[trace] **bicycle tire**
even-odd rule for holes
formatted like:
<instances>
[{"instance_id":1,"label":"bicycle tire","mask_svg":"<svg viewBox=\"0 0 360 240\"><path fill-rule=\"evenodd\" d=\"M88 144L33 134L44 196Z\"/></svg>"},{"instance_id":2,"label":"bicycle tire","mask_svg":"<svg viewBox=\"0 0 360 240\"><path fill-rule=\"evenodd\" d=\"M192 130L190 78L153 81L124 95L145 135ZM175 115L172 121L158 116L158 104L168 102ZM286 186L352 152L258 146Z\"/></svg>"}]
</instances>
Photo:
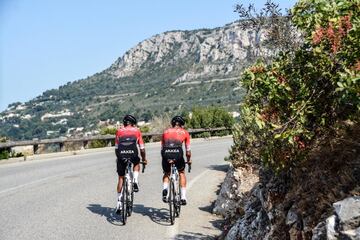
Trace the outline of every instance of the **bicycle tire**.
<instances>
[{"instance_id":1,"label":"bicycle tire","mask_svg":"<svg viewBox=\"0 0 360 240\"><path fill-rule=\"evenodd\" d=\"M133 205L134 193L133 184L131 183L130 182L131 186L130 185L128 189L131 189L131 191L129 195L128 208L128 216L131 216L133 209Z\"/></svg>"},{"instance_id":2,"label":"bicycle tire","mask_svg":"<svg viewBox=\"0 0 360 240\"><path fill-rule=\"evenodd\" d=\"M170 182L169 191L169 207L170 219L171 225L173 225L175 221L175 204L174 206L175 200L175 187L174 182L171 178Z\"/></svg>"},{"instance_id":3,"label":"bicycle tire","mask_svg":"<svg viewBox=\"0 0 360 240\"><path fill-rule=\"evenodd\" d=\"M180 182L178 182L178 190L176 194L176 217L179 217L181 209L181 205L180 201L181 197L181 189Z\"/></svg>"},{"instance_id":4,"label":"bicycle tire","mask_svg":"<svg viewBox=\"0 0 360 240\"><path fill-rule=\"evenodd\" d=\"M128 182L127 178L124 178L122 192L123 192L122 197L122 202L121 200L122 206L122 210L121 212L123 225L125 225L127 220L128 202L127 203L128 197L128 192L127 188L128 184L127 182Z\"/></svg>"}]
</instances>

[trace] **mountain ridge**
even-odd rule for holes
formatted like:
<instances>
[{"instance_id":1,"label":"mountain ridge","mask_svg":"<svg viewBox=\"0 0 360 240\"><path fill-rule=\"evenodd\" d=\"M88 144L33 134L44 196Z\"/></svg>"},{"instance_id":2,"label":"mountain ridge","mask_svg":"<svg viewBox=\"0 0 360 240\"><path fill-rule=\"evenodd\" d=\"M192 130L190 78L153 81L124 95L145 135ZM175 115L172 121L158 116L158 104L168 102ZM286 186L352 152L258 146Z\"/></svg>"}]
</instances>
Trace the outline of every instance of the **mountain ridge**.
<instances>
[{"instance_id":1,"label":"mountain ridge","mask_svg":"<svg viewBox=\"0 0 360 240\"><path fill-rule=\"evenodd\" d=\"M256 51L255 45L261 44L263 40L263 35L242 28L239 22L234 22L224 26L211 29L185 30L174 30L154 35L142 41L127 51L106 69L89 77L71 82L54 89L47 90L37 97L25 103L18 103L10 104L8 109L0 114L0 134L16 140L20 139L45 138L79 134L92 134L104 122L113 123L119 120L124 113L133 113L141 120L148 120L165 112L178 113L199 105L210 105L223 106L230 110L235 110L240 102L243 92L237 83L237 79L244 68L254 62ZM271 49L265 49L271 54Z\"/></svg>"}]
</instances>

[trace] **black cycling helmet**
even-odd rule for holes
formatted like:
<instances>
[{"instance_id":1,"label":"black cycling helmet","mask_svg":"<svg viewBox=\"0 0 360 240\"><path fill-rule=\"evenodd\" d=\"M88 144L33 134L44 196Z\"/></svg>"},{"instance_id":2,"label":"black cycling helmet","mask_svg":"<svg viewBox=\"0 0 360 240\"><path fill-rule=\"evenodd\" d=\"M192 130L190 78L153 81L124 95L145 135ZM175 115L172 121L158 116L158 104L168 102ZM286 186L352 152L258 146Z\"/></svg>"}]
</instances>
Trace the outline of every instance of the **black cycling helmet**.
<instances>
[{"instance_id":1,"label":"black cycling helmet","mask_svg":"<svg viewBox=\"0 0 360 240\"><path fill-rule=\"evenodd\" d=\"M125 126L129 124L129 123L133 125L136 125L137 121L135 117L129 114L127 116L126 114L124 118L123 119L123 123Z\"/></svg>"},{"instance_id":2,"label":"black cycling helmet","mask_svg":"<svg viewBox=\"0 0 360 240\"><path fill-rule=\"evenodd\" d=\"M174 116L176 117L173 117L171 121L171 125L174 127L176 123L178 123L182 126L186 125L185 124L185 121L183 117L179 116Z\"/></svg>"}]
</instances>

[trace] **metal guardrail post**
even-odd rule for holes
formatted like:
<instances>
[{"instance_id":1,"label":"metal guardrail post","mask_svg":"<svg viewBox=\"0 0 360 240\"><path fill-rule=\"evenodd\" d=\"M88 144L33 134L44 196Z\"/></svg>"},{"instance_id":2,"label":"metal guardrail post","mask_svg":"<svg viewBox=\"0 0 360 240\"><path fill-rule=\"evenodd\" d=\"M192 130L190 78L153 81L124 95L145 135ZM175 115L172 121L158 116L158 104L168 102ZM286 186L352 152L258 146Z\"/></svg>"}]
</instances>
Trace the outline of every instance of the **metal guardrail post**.
<instances>
[{"instance_id":1,"label":"metal guardrail post","mask_svg":"<svg viewBox=\"0 0 360 240\"><path fill-rule=\"evenodd\" d=\"M83 148L86 149L88 148L89 141L88 140L84 140L86 141L83 141Z\"/></svg>"},{"instance_id":2,"label":"metal guardrail post","mask_svg":"<svg viewBox=\"0 0 360 240\"><path fill-rule=\"evenodd\" d=\"M64 142L61 142L60 144L59 142L60 152L64 152L65 150L65 146Z\"/></svg>"},{"instance_id":3,"label":"metal guardrail post","mask_svg":"<svg viewBox=\"0 0 360 240\"><path fill-rule=\"evenodd\" d=\"M34 144L33 146L33 150L34 154L38 154L39 146L38 144Z\"/></svg>"}]
</instances>

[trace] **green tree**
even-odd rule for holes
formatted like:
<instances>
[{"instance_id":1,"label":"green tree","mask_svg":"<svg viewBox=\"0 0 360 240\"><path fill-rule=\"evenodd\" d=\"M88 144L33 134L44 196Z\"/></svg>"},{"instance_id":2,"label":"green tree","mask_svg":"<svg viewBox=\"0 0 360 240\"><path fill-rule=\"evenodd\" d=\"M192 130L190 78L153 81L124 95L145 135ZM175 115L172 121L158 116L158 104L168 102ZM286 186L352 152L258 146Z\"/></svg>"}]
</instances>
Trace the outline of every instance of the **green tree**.
<instances>
[{"instance_id":1,"label":"green tree","mask_svg":"<svg viewBox=\"0 0 360 240\"><path fill-rule=\"evenodd\" d=\"M188 114L186 114L187 118L186 116L187 127L192 128L209 128L224 127L231 128L234 123L234 120L231 115L225 109L218 107L196 107L192 109L192 111Z\"/></svg>"}]
</instances>

